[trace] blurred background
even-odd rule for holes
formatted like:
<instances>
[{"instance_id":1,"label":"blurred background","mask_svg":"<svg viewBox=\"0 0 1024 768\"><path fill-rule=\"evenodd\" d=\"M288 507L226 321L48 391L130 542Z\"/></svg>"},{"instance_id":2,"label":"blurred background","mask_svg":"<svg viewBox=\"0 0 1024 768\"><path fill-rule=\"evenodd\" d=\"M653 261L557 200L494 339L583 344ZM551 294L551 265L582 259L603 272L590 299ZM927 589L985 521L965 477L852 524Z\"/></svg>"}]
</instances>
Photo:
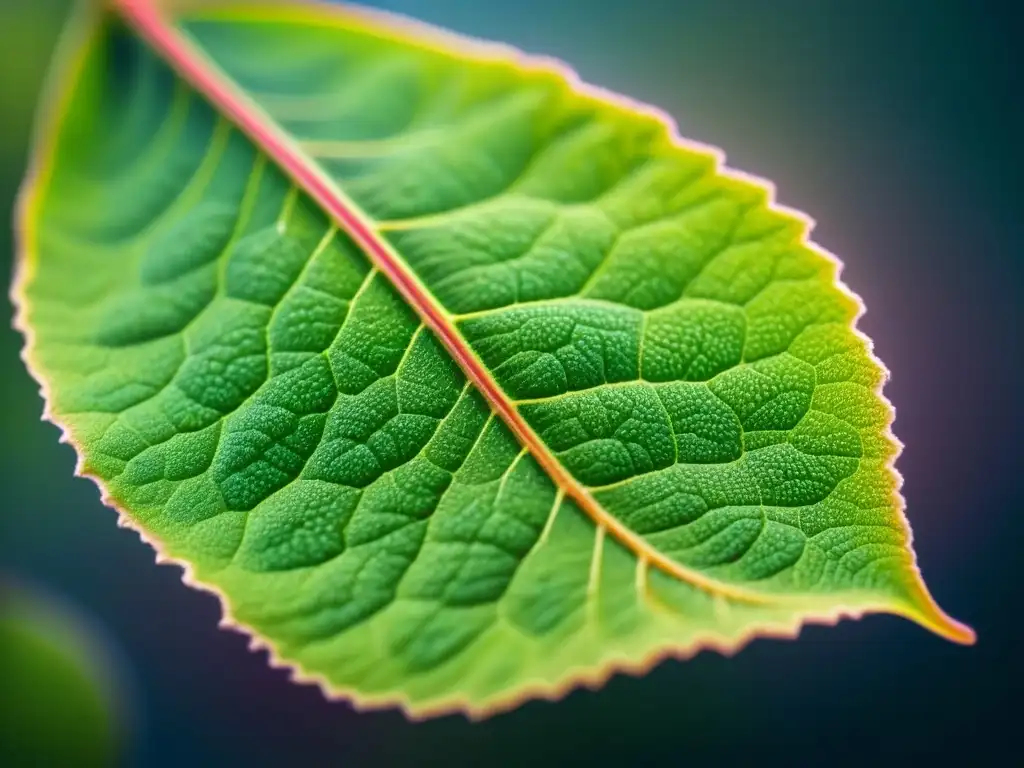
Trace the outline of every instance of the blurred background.
<instances>
[{"instance_id":1,"label":"blurred background","mask_svg":"<svg viewBox=\"0 0 1024 768\"><path fill-rule=\"evenodd\" d=\"M899 410L894 430L907 446L899 464L921 568L940 604L979 632L975 648L955 647L898 618L872 617L833 628L807 627L797 642L758 640L731 660L706 652L688 663L665 662L643 678L617 676L599 692L577 691L560 703L535 702L475 725L456 715L415 725L395 711L361 713L290 682L237 634L219 630L215 599L182 586L178 568L154 565L152 551L116 522L90 482L72 479L73 453L40 418L42 403L18 356L23 340L0 323L0 595L0 740L31 742L41 727L48 755L38 765L214 766L735 765L786 760L791 765L901 764L920 757L959 758L980 766L1021 751L1013 709L1024 689L1020 645L1024 532L1023 385L1024 100L1016 89L1024 76L1020 12L1014 3L948 0L391 0L372 4L567 60L588 80L662 107L677 118L683 135L724 147L734 167L775 180L781 202L808 211L819 221L815 239L845 260L844 278L870 308L861 323L894 376L886 391ZM10 211L25 164L28 134L40 83L67 5L57 0L1 0L0 13L0 210ZM2 280L9 284L11 238L0 238ZM34 711L46 712L44 725L29 722Z\"/></svg>"}]
</instances>

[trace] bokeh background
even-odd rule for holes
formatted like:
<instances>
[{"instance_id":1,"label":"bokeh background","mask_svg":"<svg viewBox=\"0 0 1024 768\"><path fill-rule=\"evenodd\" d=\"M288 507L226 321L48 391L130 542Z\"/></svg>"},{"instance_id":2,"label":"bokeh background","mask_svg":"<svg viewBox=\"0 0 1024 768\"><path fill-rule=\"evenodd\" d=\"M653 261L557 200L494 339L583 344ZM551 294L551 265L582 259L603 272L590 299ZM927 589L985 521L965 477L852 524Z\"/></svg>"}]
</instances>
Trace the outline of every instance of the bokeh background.
<instances>
[{"instance_id":1,"label":"bokeh background","mask_svg":"<svg viewBox=\"0 0 1024 768\"><path fill-rule=\"evenodd\" d=\"M844 278L870 307L861 324L894 374L886 392L899 409L895 430L907 447L899 463L921 567L940 603L979 632L975 648L955 647L896 617L873 617L832 628L808 627L797 642L759 640L731 660L708 652L687 663L665 662L644 678L616 677L599 692L577 691L560 703L534 702L476 725L457 715L414 725L394 711L358 713L344 703L326 703L316 689L292 685L239 635L219 630L216 600L181 586L178 568L154 565L152 551L116 522L90 483L72 478L73 455L52 426L39 422L42 402L18 358L22 339L0 323L0 559L5 617L28 600L60 619L33 626L94 694L86 700L108 714L96 721L117 747L117 764L133 766L736 765L785 761L792 765L911 764L924 757L982 765L1021 754L1018 712L1024 681L1020 648L1024 530L1023 396L1024 198L1021 191L1024 126L1022 20L1014 2L957 0L389 0L372 4L567 60L588 80L660 106L676 117L684 135L726 148L730 165L777 181L780 200L817 217L816 240L845 259ZM66 3L55 0L1 0L0 10L0 209L10 211L23 169L32 110ZM60 724L78 720L76 700L51 679L37 684L34 698L49 703L54 740L73 738ZM25 702L11 648L0 647L0 718ZM0 237L0 271L9 283L11 241Z\"/></svg>"}]
</instances>

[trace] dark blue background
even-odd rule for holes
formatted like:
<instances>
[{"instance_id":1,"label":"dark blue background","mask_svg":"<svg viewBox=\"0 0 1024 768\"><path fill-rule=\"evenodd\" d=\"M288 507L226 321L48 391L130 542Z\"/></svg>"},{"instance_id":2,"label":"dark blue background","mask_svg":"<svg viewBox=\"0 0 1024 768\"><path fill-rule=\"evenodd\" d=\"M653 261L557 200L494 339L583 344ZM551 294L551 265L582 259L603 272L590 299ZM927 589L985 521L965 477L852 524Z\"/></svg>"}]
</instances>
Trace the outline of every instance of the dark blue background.
<instances>
[{"instance_id":1,"label":"dark blue background","mask_svg":"<svg viewBox=\"0 0 1024 768\"><path fill-rule=\"evenodd\" d=\"M870 308L861 324L894 374L886 392L899 409L894 431L908 445L899 463L923 573L942 606L977 629L980 642L973 649L953 646L898 618L873 617L832 628L806 628L798 642L757 641L732 660L707 652L688 663L665 662L644 678L616 677L598 694L579 690L558 704L535 702L477 725L457 716L412 725L394 711L359 714L343 703L327 704L316 689L292 685L239 635L218 630L215 599L182 587L177 568L153 565L153 552L116 523L90 483L72 479L73 456L52 427L38 422L42 402L17 357L22 342L13 331L0 330L0 569L57 593L98 625L119 659L132 735L126 762L144 766L565 765L587 763L718 765L784 760L794 765L897 764L916 757L967 758L973 765L1022 754L1011 708L1020 705L1021 549L1024 545L1022 299L1024 284L1022 189L1021 25L1010 4L964 0L633 0L628 3L605 0L394 0L379 5L462 31L568 60L590 81L663 107L678 119L683 135L725 147L732 166L775 180L781 201L817 217L816 239L846 261L845 279ZM5 0L0 22L6 52L0 84L0 208L9 209L24 160L26 120L62 3Z\"/></svg>"}]
</instances>

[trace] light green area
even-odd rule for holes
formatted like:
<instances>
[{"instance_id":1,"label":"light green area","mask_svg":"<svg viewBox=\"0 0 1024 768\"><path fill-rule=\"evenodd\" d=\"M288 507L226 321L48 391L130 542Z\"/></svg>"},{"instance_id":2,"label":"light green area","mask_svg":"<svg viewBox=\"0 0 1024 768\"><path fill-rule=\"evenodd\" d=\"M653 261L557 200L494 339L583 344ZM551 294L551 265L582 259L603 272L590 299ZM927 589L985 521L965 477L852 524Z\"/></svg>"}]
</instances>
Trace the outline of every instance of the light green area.
<instances>
[{"instance_id":1,"label":"light green area","mask_svg":"<svg viewBox=\"0 0 1024 768\"><path fill-rule=\"evenodd\" d=\"M69 428L85 463L133 522L227 598L232 616L261 635L281 657L365 702L405 701L417 713L457 704L478 710L617 666L637 667L658 654L736 645L752 634L790 632L804 619L830 619L840 610L894 610L936 627L944 620L921 591L896 497L889 409L877 393L883 374L852 327L858 304L836 286L836 265L803 243L804 223L769 208L765 189L722 175L710 154L674 145L663 123L580 95L554 72L460 58L359 28L224 19L190 21L185 29L350 195L449 313L462 335L554 455L612 516L644 538L642 559L564 497L370 261L248 141L117 23L100 26L53 148L53 170L33 218L38 247L25 293L37 372L50 387L53 415ZM655 552L724 585L709 591L645 563Z\"/></svg>"}]
</instances>

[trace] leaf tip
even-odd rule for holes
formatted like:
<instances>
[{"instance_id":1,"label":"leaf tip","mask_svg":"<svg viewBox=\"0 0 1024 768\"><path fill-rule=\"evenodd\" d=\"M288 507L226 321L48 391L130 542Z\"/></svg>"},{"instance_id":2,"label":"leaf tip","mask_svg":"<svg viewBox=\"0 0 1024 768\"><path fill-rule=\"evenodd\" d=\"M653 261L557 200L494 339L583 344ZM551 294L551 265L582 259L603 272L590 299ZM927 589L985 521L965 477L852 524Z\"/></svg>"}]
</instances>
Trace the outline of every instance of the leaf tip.
<instances>
[{"instance_id":1,"label":"leaf tip","mask_svg":"<svg viewBox=\"0 0 1024 768\"><path fill-rule=\"evenodd\" d=\"M959 645L970 646L975 644L977 639L976 632L969 626L955 619L947 614L933 602L926 610L920 609L909 617L936 634Z\"/></svg>"},{"instance_id":2,"label":"leaf tip","mask_svg":"<svg viewBox=\"0 0 1024 768\"><path fill-rule=\"evenodd\" d=\"M957 620L944 611L934 599L919 576L914 582L906 601L897 606L896 613L915 622L924 628L945 639L960 645L969 646L974 645L977 639L976 632L969 626Z\"/></svg>"}]
</instances>

